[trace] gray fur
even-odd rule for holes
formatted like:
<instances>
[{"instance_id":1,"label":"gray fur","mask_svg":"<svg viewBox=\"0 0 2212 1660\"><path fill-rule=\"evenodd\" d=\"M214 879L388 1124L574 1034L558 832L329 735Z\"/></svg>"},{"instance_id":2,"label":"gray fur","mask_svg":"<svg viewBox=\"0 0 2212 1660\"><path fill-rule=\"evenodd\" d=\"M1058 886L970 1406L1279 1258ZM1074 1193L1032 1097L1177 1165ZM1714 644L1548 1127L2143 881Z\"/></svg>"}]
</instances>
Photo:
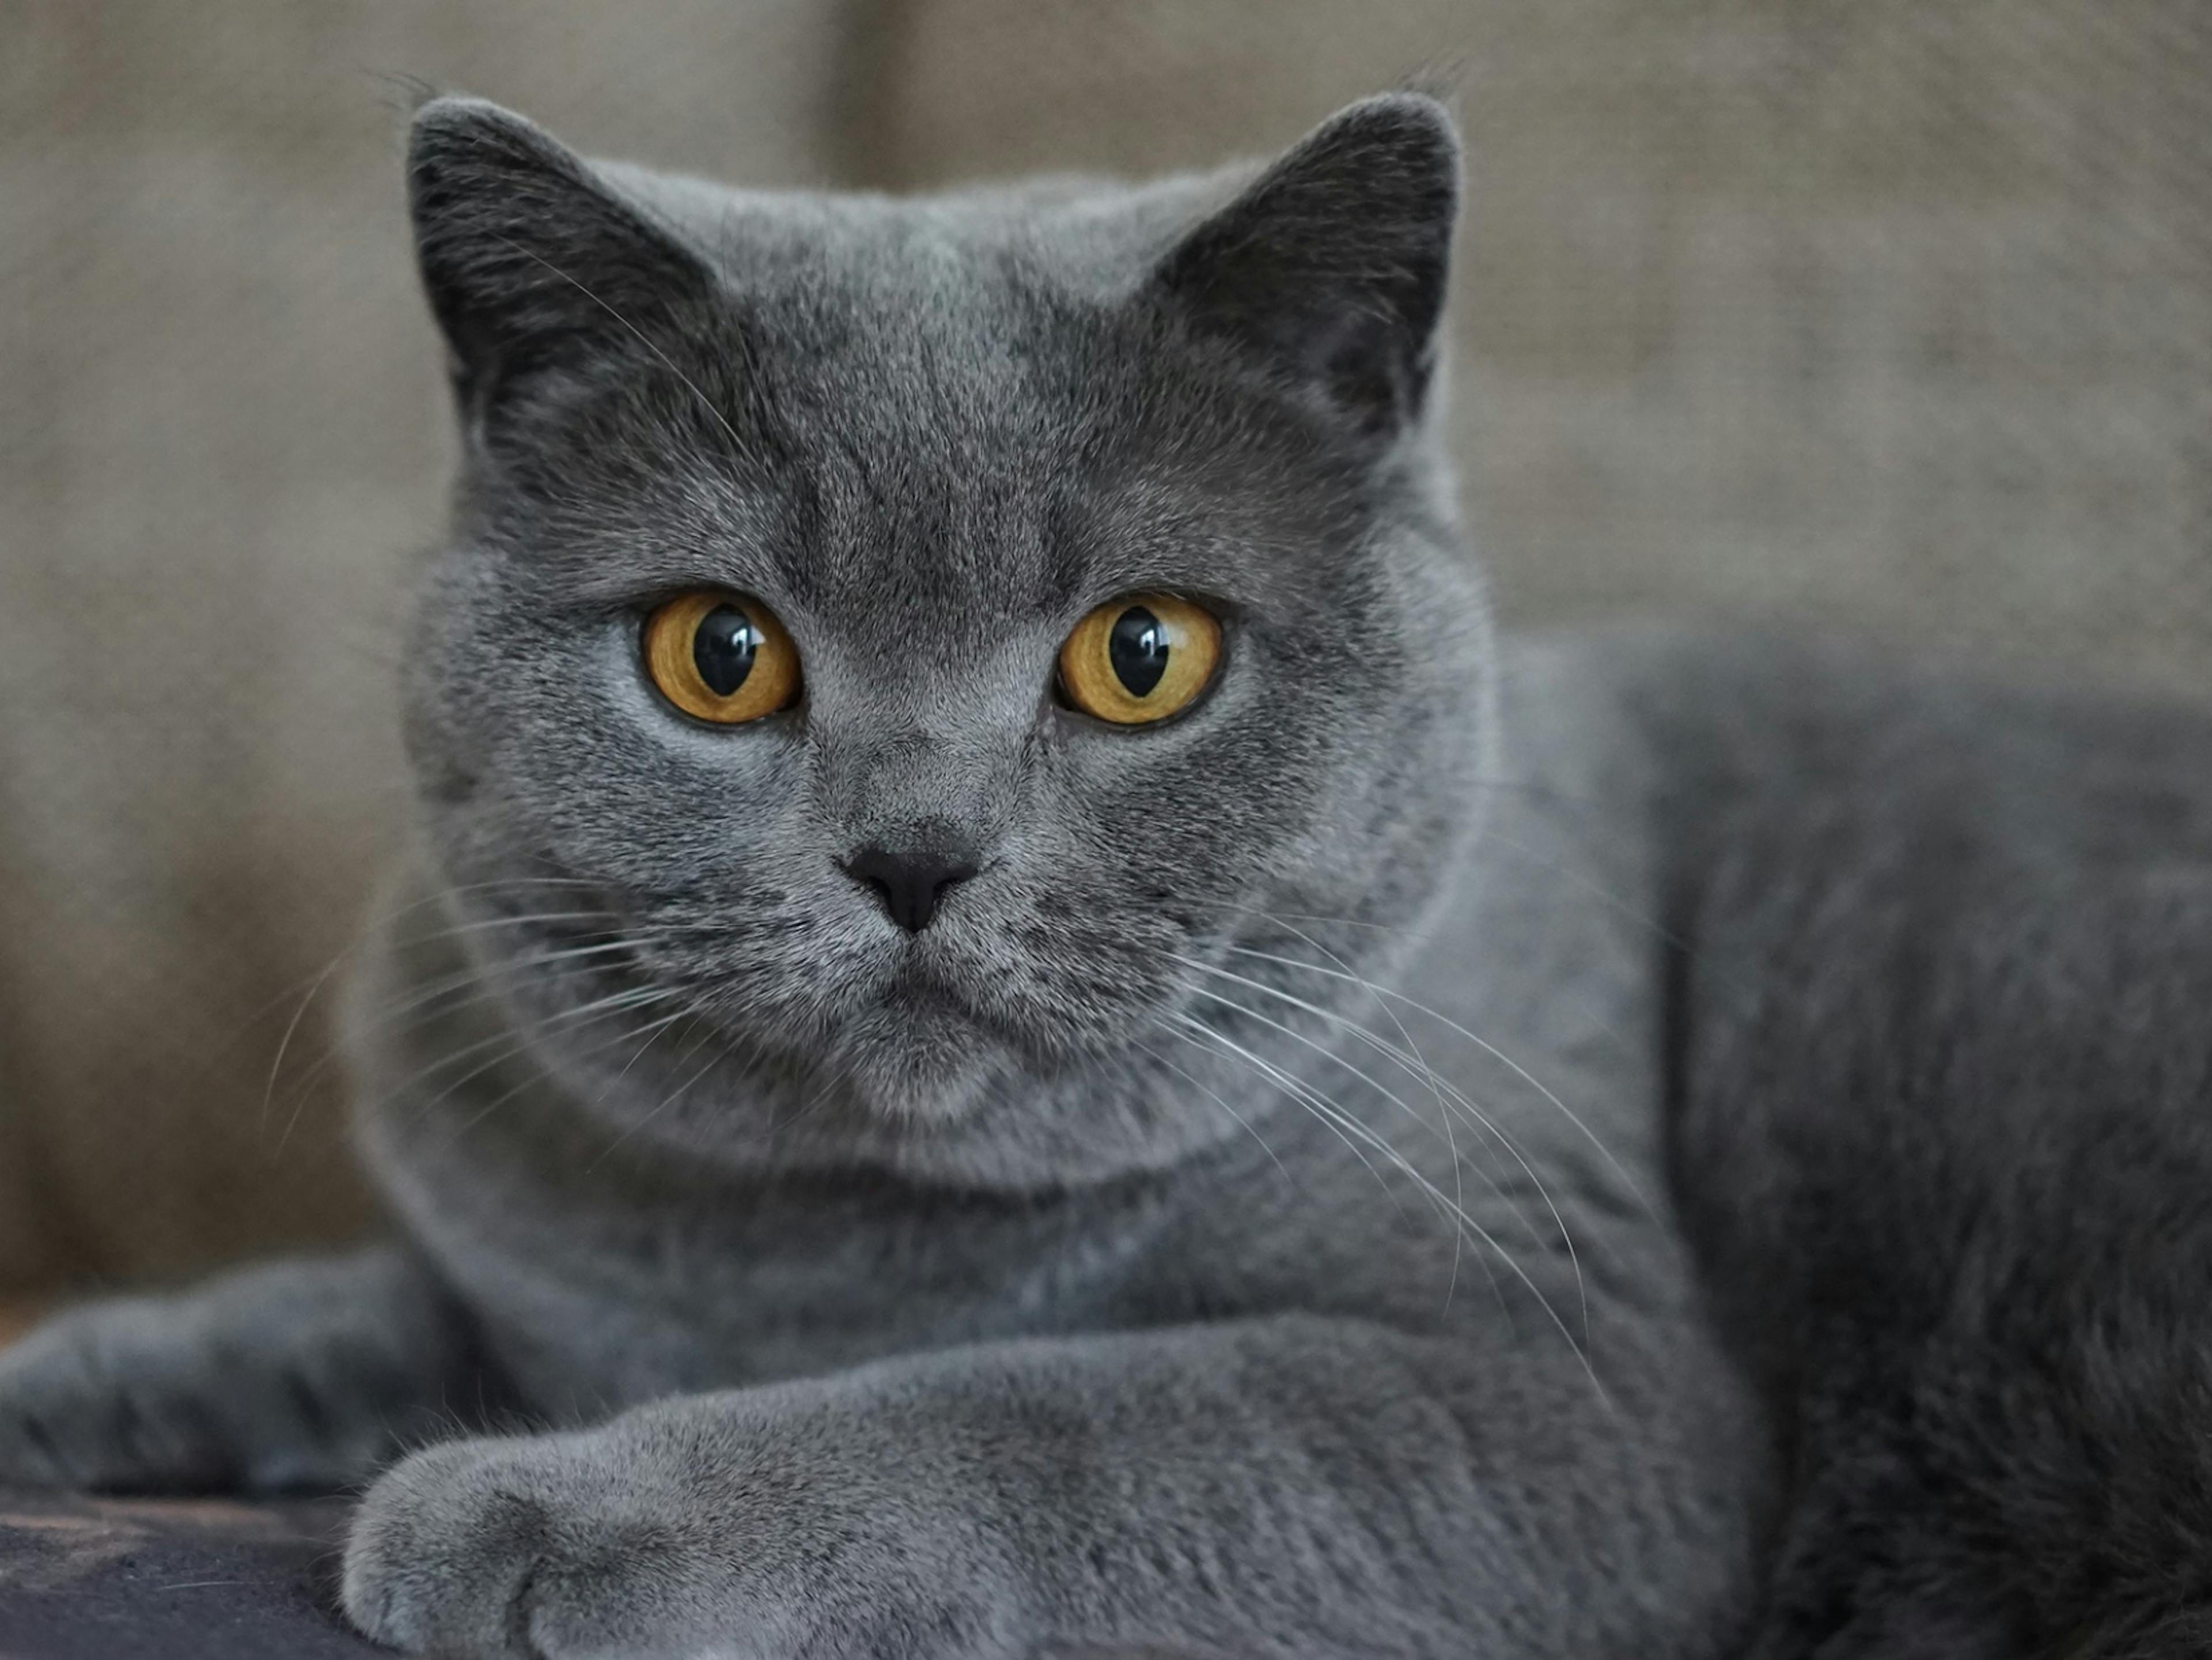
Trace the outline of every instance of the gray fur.
<instances>
[{"instance_id":1,"label":"gray fur","mask_svg":"<svg viewBox=\"0 0 2212 1660\"><path fill-rule=\"evenodd\" d=\"M489 106L441 99L419 113L410 167L427 285L450 344L467 449L452 544L427 569L407 677L422 837L351 990L362 1145L409 1246L71 1314L0 1362L0 1472L92 1486L285 1485L371 1477L344 1565L345 1612L380 1640L435 1655L1004 1657L1083 1647L1254 1656L1655 1657L1814 1652L1885 1579L1831 1537L1756 1584L1762 1540L1819 1536L1860 1493L1804 1423L1865 1409L1822 1395L1821 1342L1759 1300L1823 1285L1822 1231L1792 1232L1804 1132L1761 1119L1763 1067L1816 1131L1833 1077L1746 1048L1802 954L1802 844L1840 892L1954 849L2006 868L2201 858L2212 810L2203 722L2122 711L2085 722L1834 664L1654 636L1493 642L1436 441L1433 340L1458 164L1438 107L1397 95L1353 106L1275 167L1139 187L1055 184L915 200L756 194L580 161ZM1053 701L1057 645L1091 605L1158 586L1206 598L1229 620L1225 668L1206 701L1158 729L1109 730ZM805 702L752 728L706 730L660 705L637 668L639 618L659 596L704 584L763 596L802 647ZM854 847L946 840L983 849L985 866L908 936L836 863ZM1984 1174L1936 1146L1939 1205L1972 1204ZM1792 1006L1817 1012L1860 982L1846 954ZM1984 1632L2027 1630L1985 1600L1942 1611ZM383 1468L433 1414L461 1432ZM1791 881L1730 875L1765 855Z\"/></svg>"}]
</instances>

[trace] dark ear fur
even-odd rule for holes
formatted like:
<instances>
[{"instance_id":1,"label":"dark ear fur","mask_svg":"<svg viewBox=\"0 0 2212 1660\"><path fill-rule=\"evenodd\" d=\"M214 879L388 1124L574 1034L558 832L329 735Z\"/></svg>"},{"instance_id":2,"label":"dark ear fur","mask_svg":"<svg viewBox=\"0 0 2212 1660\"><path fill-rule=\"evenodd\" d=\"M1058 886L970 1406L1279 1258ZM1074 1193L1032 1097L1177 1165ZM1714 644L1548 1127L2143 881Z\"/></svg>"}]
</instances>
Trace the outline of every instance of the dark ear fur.
<instances>
[{"instance_id":1,"label":"dark ear fur","mask_svg":"<svg viewBox=\"0 0 2212 1660\"><path fill-rule=\"evenodd\" d=\"M425 104L413 119L408 160L410 201L422 277L429 302L450 347L456 390L465 419L479 420L514 377L562 363L587 343L600 348L653 333L673 307L708 295L714 278L702 262L593 176L580 159L532 124L493 104L475 99L441 96Z\"/></svg>"},{"instance_id":2,"label":"dark ear fur","mask_svg":"<svg viewBox=\"0 0 2212 1660\"><path fill-rule=\"evenodd\" d=\"M1293 376L1320 386L1364 428L1382 431L1403 423L1419 410L1433 368L1434 335L1442 313L1459 191L1459 144L1449 115L1431 97L1395 93L1366 99L1340 112L1278 161L1238 198L1191 231L1160 267L1157 281L1198 326L1238 341Z\"/></svg>"}]
</instances>

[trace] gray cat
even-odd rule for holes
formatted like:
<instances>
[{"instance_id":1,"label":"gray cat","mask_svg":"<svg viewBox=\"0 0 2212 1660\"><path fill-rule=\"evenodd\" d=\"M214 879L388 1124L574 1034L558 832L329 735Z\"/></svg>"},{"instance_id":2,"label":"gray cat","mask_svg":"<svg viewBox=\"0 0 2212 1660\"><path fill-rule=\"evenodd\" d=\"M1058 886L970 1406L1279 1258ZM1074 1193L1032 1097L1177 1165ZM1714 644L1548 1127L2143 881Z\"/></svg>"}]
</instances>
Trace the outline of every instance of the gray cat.
<instances>
[{"instance_id":1,"label":"gray cat","mask_svg":"<svg viewBox=\"0 0 2212 1660\"><path fill-rule=\"evenodd\" d=\"M0 1361L0 1474L92 1488L368 1487L345 1553L344 1612L380 1641L437 1656L1002 1657L1073 1651L1267 1657L2188 1653L2212 1633L2208 1362L2212 721L1972 690L1816 651L1644 635L1494 640L1439 451L1435 339L1457 195L1457 142L1439 106L1407 94L1355 104L1270 167L1133 187L1054 181L915 200L742 192L576 158L518 117L453 98L418 112L409 167L423 277L450 350L465 451L452 541L425 573L405 679L421 850L356 975L349 1023L364 1152L404 1243L65 1314Z\"/></svg>"}]
</instances>

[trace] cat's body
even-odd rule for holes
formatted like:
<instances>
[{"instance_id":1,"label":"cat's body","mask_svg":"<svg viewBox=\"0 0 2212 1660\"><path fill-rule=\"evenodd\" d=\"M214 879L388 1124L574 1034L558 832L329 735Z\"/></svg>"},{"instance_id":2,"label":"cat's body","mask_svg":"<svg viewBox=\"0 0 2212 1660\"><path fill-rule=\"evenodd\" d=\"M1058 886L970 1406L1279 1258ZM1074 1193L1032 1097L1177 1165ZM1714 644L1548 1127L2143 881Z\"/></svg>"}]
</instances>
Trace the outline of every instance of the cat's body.
<instances>
[{"instance_id":1,"label":"cat's body","mask_svg":"<svg viewBox=\"0 0 2212 1660\"><path fill-rule=\"evenodd\" d=\"M523 1414L559 1432L433 1446L372 1488L348 1550L347 1611L385 1641L447 1654L1000 1657L1066 1645L1274 1656L1600 1656L2006 1653L2058 1642L2165 1640L2201 1613L2202 1456L2176 1429L2205 1375L2186 1172L2206 1168L2204 1038L2166 1029L2212 982L2203 873L2212 857L2212 719L1973 692L1840 656L1649 634L1493 643L1457 540L1427 386L1456 163L1435 106L1410 97L1357 106L1263 178L987 193L929 204L750 197L578 163L511 117L447 102L417 126L416 214L471 447L455 549L434 566L410 660L424 848L356 976L349 1022L367 1154L409 1243L67 1317L0 1365L0 1473L124 1487L356 1480L439 1419ZM638 672L640 611L700 585L764 599L800 643L806 701L747 730L687 723ZM1089 607L1167 589L1206 598L1227 642L1207 693L1157 728L1091 722L1048 692L1054 651ZM2058 1558L2109 1488L2128 1543L2069 1582ZM936 872L921 911L867 891L884 849ZM2052 1165L2107 1198L2049 1251ZM2007 1468L1990 1444L2077 1420L2089 1443Z\"/></svg>"},{"instance_id":2,"label":"cat's body","mask_svg":"<svg viewBox=\"0 0 2212 1660\"><path fill-rule=\"evenodd\" d=\"M1649 840L1626 833L1650 781L1594 671L1617 649L1559 643L1508 654L1507 706L1529 708L1524 768L1519 721L1484 787L1489 848L1407 933L1401 966L1347 1000L1325 924L1294 915L1243 933L1271 958L1299 952L1316 970L1232 958L1210 987L1250 1012L1249 1061L1211 1073L1205 1049L1163 1029L1145 1041L1170 1064L1166 1087L1206 1101L1234 1133L1169 1164L1065 1188L963 1187L877 1172L714 1167L622 1137L501 1043L496 1012L481 1000L384 1025L363 1088L370 1163L441 1275L491 1320L500 1366L529 1412L572 1422L678 1394L822 1377L919 1354L975 1371L974 1412L1018 1443L1033 1405L1019 1383L990 1377L992 1347L1028 1338L1066 1339L1103 1377L1069 1380L1035 1456L1055 1468L1050 1522L1101 1553L1121 1609L1062 1614L1065 1638L1188 1644L1199 1652L1459 1652L1469 1642L1558 1655L1710 1653L1746 1608L1752 1512L1767 1481L1763 1425L1699 1320L1686 1256L1673 1232L1661 1151L1658 933L1632 895L1648 892ZM1154 1343L1203 1345L1224 1334L1205 1383L1279 1368L1331 1444L1310 1446L1249 1376L1221 1399L1175 1377L1159 1383L1190 1415L1108 1456L1121 1469L1106 1503L1085 1492L1127 1375L1142 1377ZM362 1022L466 970L442 924L362 985ZM913 1475L875 1451L825 1480L864 1511L914 1504ZM1316 1550L1378 1570L1374 1602L1330 1590ZM1193 1519L1211 1513L1254 1557L1206 1570ZM1311 1463L1325 1455L1369 1464L1373 1489L1317 1491ZM1203 1449L1241 1444L1238 1476L1262 1502L1225 1500ZM1472 1454L1524 1491L1494 1513L1465 1469ZM1218 1574L1223 1608L1180 1607L1182 1572ZM1305 1019L1288 998L1342 1008L1372 1043ZM440 1056L505 1057L457 1089ZM1236 1078L1246 1065L1280 1070L1256 1097ZM1357 1421L1402 1420L1369 1447ZM1488 1567L1437 1577L1428 1565L1456 1558Z\"/></svg>"}]
</instances>

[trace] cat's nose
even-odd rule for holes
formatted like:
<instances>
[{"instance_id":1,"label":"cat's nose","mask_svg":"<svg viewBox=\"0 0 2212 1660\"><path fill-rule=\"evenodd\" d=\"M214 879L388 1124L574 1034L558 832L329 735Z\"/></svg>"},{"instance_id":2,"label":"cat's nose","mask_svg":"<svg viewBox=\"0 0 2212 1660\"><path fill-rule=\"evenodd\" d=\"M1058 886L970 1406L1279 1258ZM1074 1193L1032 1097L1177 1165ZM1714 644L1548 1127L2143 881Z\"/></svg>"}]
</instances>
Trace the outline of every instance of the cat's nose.
<instances>
[{"instance_id":1,"label":"cat's nose","mask_svg":"<svg viewBox=\"0 0 2212 1660\"><path fill-rule=\"evenodd\" d=\"M930 922L945 891L975 875L979 866L973 854L964 848L941 846L894 849L872 845L861 848L844 860L842 867L854 880L874 890L890 918L908 933L918 933Z\"/></svg>"}]
</instances>

